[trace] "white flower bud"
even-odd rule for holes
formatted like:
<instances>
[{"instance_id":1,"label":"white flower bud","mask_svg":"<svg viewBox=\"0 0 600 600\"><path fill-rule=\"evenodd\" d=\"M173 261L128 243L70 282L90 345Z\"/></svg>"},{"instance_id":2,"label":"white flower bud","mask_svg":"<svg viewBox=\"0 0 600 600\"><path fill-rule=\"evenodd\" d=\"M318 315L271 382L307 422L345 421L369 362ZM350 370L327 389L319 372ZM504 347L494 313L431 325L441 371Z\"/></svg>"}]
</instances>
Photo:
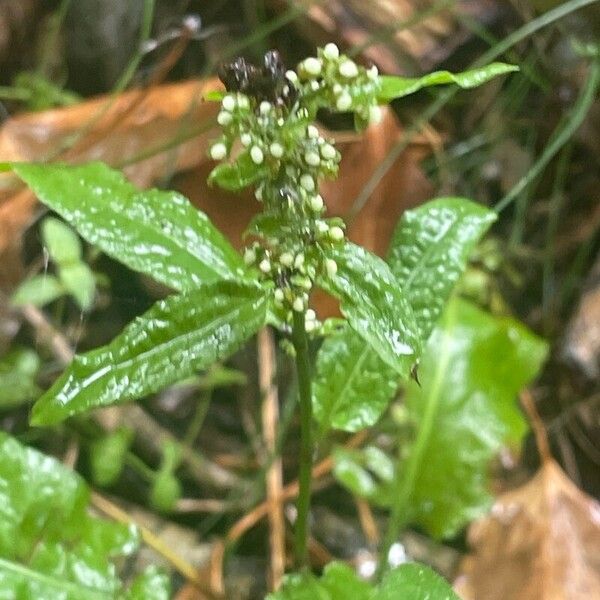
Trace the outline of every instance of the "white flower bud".
<instances>
[{"instance_id":1,"label":"white flower bud","mask_svg":"<svg viewBox=\"0 0 600 600\"><path fill-rule=\"evenodd\" d=\"M294 261L294 258L292 254L288 252L283 252L279 258L279 262L284 266L287 267L291 267Z\"/></svg>"},{"instance_id":2,"label":"white flower bud","mask_svg":"<svg viewBox=\"0 0 600 600\"><path fill-rule=\"evenodd\" d=\"M332 160L336 158L337 154L335 147L328 143L324 143L320 148L321 155L324 159L328 160Z\"/></svg>"},{"instance_id":3,"label":"white flower bud","mask_svg":"<svg viewBox=\"0 0 600 600\"><path fill-rule=\"evenodd\" d=\"M271 269L271 265L270 261L266 258L261 261L259 265L259 269L264 273L267 274L269 273Z\"/></svg>"},{"instance_id":4,"label":"white flower bud","mask_svg":"<svg viewBox=\"0 0 600 600\"><path fill-rule=\"evenodd\" d=\"M369 124L376 124L380 123L382 119L383 113L380 106L375 105L369 107Z\"/></svg>"},{"instance_id":5,"label":"white flower bud","mask_svg":"<svg viewBox=\"0 0 600 600\"><path fill-rule=\"evenodd\" d=\"M242 94L238 94L237 99L237 104L240 109L247 110L250 106L248 97Z\"/></svg>"},{"instance_id":6,"label":"white flower bud","mask_svg":"<svg viewBox=\"0 0 600 600\"><path fill-rule=\"evenodd\" d=\"M226 111L230 111L230 112L234 110L236 106L236 102L234 97L231 95L227 95L223 98L222 102L222 106Z\"/></svg>"},{"instance_id":7,"label":"white flower bud","mask_svg":"<svg viewBox=\"0 0 600 600\"><path fill-rule=\"evenodd\" d=\"M338 266L335 260L331 259L326 259L325 262L325 266L328 276L331 277L335 276L337 272L338 268Z\"/></svg>"},{"instance_id":8,"label":"white flower bud","mask_svg":"<svg viewBox=\"0 0 600 600\"><path fill-rule=\"evenodd\" d=\"M310 57L305 59L303 63L303 67L306 73L312 76L318 76L321 72L322 67L321 62L318 58Z\"/></svg>"},{"instance_id":9,"label":"white flower bud","mask_svg":"<svg viewBox=\"0 0 600 600\"><path fill-rule=\"evenodd\" d=\"M210 157L214 160L221 160L227 156L227 148L225 144L221 142L218 142L211 146L210 151Z\"/></svg>"},{"instance_id":10,"label":"white flower bud","mask_svg":"<svg viewBox=\"0 0 600 600\"><path fill-rule=\"evenodd\" d=\"M264 160L264 156L263 152L260 147L259 147L255 145L251 147L250 154L251 158L254 163L258 165L262 164Z\"/></svg>"},{"instance_id":11,"label":"white flower bud","mask_svg":"<svg viewBox=\"0 0 600 600\"><path fill-rule=\"evenodd\" d=\"M332 89L334 94L337 95L341 94L342 90L343 92L343 87L339 83L335 83Z\"/></svg>"},{"instance_id":12,"label":"white flower bud","mask_svg":"<svg viewBox=\"0 0 600 600\"><path fill-rule=\"evenodd\" d=\"M310 82L310 89L315 92L319 90L320 86L318 81L314 80Z\"/></svg>"},{"instance_id":13,"label":"white flower bud","mask_svg":"<svg viewBox=\"0 0 600 600\"><path fill-rule=\"evenodd\" d=\"M325 44L323 51L323 56L329 60L335 60L339 58L339 50L336 44L332 43Z\"/></svg>"},{"instance_id":14,"label":"white flower bud","mask_svg":"<svg viewBox=\"0 0 600 600\"><path fill-rule=\"evenodd\" d=\"M347 111L351 108L352 104L352 98L347 92L343 92L337 99L336 103L336 107L338 111L343 112Z\"/></svg>"},{"instance_id":15,"label":"white flower bud","mask_svg":"<svg viewBox=\"0 0 600 600\"><path fill-rule=\"evenodd\" d=\"M329 229L329 225L324 221L317 221L316 226L318 233L323 234L324 234L328 233Z\"/></svg>"},{"instance_id":16,"label":"white flower bud","mask_svg":"<svg viewBox=\"0 0 600 600\"><path fill-rule=\"evenodd\" d=\"M314 310L312 309L307 309L305 316L305 319L308 321L312 321L316 320L316 314Z\"/></svg>"},{"instance_id":17,"label":"white flower bud","mask_svg":"<svg viewBox=\"0 0 600 600\"><path fill-rule=\"evenodd\" d=\"M284 292L281 288L277 288L274 293L274 297L276 301L280 303L284 301L285 296Z\"/></svg>"},{"instance_id":18,"label":"white flower bud","mask_svg":"<svg viewBox=\"0 0 600 600\"><path fill-rule=\"evenodd\" d=\"M339 67L339 71L340 75L346 78L355 78L358 74L358 68L356 64L350 59L346 59L341 63Z\"/></svg>"},{"instance_id":19,"label":"white flower bud","mask_svg":"<svg viewBox=\"0 0 600 600\"><path fill-rule=\"evenodd\" d=\"M379 72L377 67L378 66L374 65L367 70L367 75L369 79L374 80L378 77Z\"/></svg>"},{"instance_id":20,"label":"white flower bud","mask_svg":"<svg viewBox=\"0 0 600 600\"><path fill-rule=\"evenodd\" d=\"M306 320L305 323L305 330L307 333L311 333L316 329L318 325L316 321L312 320Z\"/></svg>"},{"instance_id":21,"label":"white flower bud","mask_svg":"<svg viewBox=\"0 0 600 600\"><path fill-rule=\"evenodd\" d=\"M329 236L332 241L341 241L344 237L344 232L342 228L338 226L334 226L330 228L329 232Z\"/></svg>"},{"instance_id":22,"label":"white flower bud","mask_svg":"<svg viewBox=\"0 0 600 600\"><path fill-rule=\"evenodd\" d=\"M274 142L270 145L269 150L271 155L276 158L280 158L282 157L284 153L284 149L282 145L278 142Z\"/></svg>"},{"instance_id":23,"label":"white flower bud","mask_svg":"<svg viewBox=\"0 0 600 600\"><path fill-rule=\"evenodd\" d=\"M220 111L217 117L217 121L219 125L223 126L227 126L228 125L232 122L233 118L232 114L224 110Z\"/></svg>"},{"instance_id":24,"label":"white flower bud","mask_svg":"<svg viewBox=\"0 0 600 600\"><path fill-rule=\"evenodd\" d=\"M314 195L310 200L310 207L313 211L318 212L319 212L323 209L324 203L323 199L321 195Z\"/></svg>"},{"instance_id":25,"label":"white flower bud","mask_svg":"<svg viewBox=\"0 0 600 600\"><path fill-rule=\"evenodd\" d=\"M278 126L282 127L284 125L285 121L283 117L281 117L277 119L277 122Z\"/></svg>"},{"instance_id":26,"label":"white flower bud","mask_svg":"<svg viewBox=\"0 0 600 600\"><path fill-rule=\"evenodd\" d=\"M309 165L315 167L319 165L320 163L320 158L318 154L316 152L312 151L307 151L304 156L305 162Z\"/></svg>"},{"instance_id":27,"label":"white flower bud","mask_svg":"<svg viewBox=\"0 0 600 600\"><path fill-rule=\"evenodd\" d=\"M294 299L293 304L292 306L294 310L298 312L302 312L304 309L304 302L302 298L298 297Z\"/></svg>"},{"instance_id":28,"label":"white flower bud","mask_svg":"<svg viewBox=\"0 0 600 600\"><path fill-rule=\"evenodd\" d=\"M252 142L252 138L250 134L248 133L242 133L240 137L240 140L243 146L248 147Z\"/></svg>"},{"instance_id":29,"label":"white flower bud","mask_svg":"<svg viewBox=\"0 0 600 600\"><path fill-rule=\"evenodd\" d=\"M259 107L259 111L261 115L268 115L271 110L272 106L270 102L266 101L262 101Z\"/></svg>"},{"instance_id":30,"label":"white flower bud","mask_svg":"<svg viewBox=\"0 0 600 600\"><path fill-rule=\"evenodd\" d=\"M315 182L312 176L308 174L303 174L300 178L300 183L301 187L305 189L306 191L311 192L315 190Z\"/></svg>"},{"instance_id":31,"label":"white flower bud","mask_svg":"<svg viewBox=\"0 0 600 600\"><path fill-rule=\"evenodd\" d=\"M248 265L249 265L253 264L256 260L256 252L251 248L246 248L244 252L244 262Z\"/></svg>"},{"instance_id":32,"label":"white flower bud","mask_svg":"<svg viewBox=\"0 0 600 600\"><path fill-rule=\"evenodd\" d=\"M297 83L298 79L296 72L292 70L288 70L285 74L286 79L292 83L293 84Z\"/></svg>"},{"instance_id":33,"label":"white flower bud","mask_svg":"<svg viewBox=\"0 0 600 600\"><path fill-rule=\"evenodd\" d=\"M313 125L308 125L307 128L307 135L309 138L314 139L318 138L319 134L318 128Z\"/></svg>"},{"instance_id":34,"label":"white flower bud","mask_svg":"<svg viewBox=\"0 0 600 600\"><path fill-rule=\"evenodd\" d=\"M301 253L297 255L296 256L294 260L294 266L296 269L300 269L304 264L305 260L305 255Z\"/></svg>"},{"instance_id":35,"label":"white flower bud","mask_svg":"<svg viewBox=\"0 0 600 600\"><path fill-rule=\"evenodd\" d=\"M263 197L263 194L262 187L259 187L258 189L257 187L254 193L255 197L258 201L262 201Z\"/></svg>"}]
</instances>

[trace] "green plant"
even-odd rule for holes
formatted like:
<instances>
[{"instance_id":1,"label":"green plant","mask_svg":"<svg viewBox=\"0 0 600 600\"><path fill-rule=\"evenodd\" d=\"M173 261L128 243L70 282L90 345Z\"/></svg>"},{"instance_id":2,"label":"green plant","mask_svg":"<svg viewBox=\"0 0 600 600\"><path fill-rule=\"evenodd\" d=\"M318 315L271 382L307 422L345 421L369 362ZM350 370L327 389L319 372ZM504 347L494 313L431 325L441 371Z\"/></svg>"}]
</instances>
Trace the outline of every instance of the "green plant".
<instances>
[{"instance_id":1,"label":"green plant","mask_svg":"<svg viewBox=\"0 0 600 600\"><path fill-rule=\"evenodd\" d=\"M355 431L376 423L402 381L408 381L475 244L494 220L494 213L463 198L440 198L404 215L393 238L387 262L347 240L342 219L325 217L325 203L318 190L322 177L336 178L340 156L332 139L325 139L315 124L319 110L353 113L358 130L381 118L381 105L431 85L453 83L468 89L517 68L499 63L458 74L439 72L416 79L380 76L375 67L364 69L329 44L293 70L285 71L276 52L268 52L260 69L238 59L220 71L228 92L209 96L223 105L217 119L223 133L210 147L210 157L221 162L210 174L209 182L235 192L252 185L264 209L248 225L249 242L242 258L208 220L178 193L153 190L140 192L117 172L98 162L81 166L18 164L9 165L48 206L59 214L88 241L112 257L172 288L176 293L159 302L125 328L109 345L76 357L64 373L35 404L30 422L35 425L50 425L87 410L140 398L185 378L234 352L265 324L272 324L288 337L287 350L296 360L301 428L300 485L295 536L296 561L306 566L311 469L313 454L313 409L322 436L332 428ZM310 293L318 286L339 300L344 320L321 321L310 306ZM318 354L314 382L308 340L326 338ZM155 498L155 503L167 507L172 496ZM172 462L163 471L172 478Z\"/></svg>"}]
</instances>

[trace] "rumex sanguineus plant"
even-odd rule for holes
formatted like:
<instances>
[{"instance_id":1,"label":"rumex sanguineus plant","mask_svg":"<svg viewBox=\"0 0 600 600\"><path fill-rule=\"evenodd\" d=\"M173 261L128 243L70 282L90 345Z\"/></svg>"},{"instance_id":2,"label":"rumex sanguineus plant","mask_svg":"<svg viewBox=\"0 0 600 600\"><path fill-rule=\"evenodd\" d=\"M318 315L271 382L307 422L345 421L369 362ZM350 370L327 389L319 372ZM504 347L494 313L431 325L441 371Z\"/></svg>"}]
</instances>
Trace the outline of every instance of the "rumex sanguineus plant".
<instances>
[{"instance_id":1,"label":"rumex sanguineus plant","mask_svg":"<svg viewBox=\"0 0 600 600\"><path fill-rule=\"evenodd\" d=\"M119 173L98 162L80 166L19 164L9 165L47 205L72 225L86 240L134 270L149 275L175 291L132 322L109 345L78 356L34 406L31 420L34 425L51 425L82 411L141 398L230 356L264 325L276 327L287 342L283 344L295 361L298 382L301 443L294 558L299 566L307 566L308 519L315 430L321 438L332 428L354 432L377 422L402 381L414 374L423 347L466 264L470 252L495 218L492 212L466 199L439 198L405 214L395 231L386 261L347 240L343 219L329 216L319 185L324 178L335 179L341 158L333 139L323 134L317 123L318 112L352 113L358 131L381 120L381 106L427 86L453 83L468 89L516 68L500 63L458 74L441 71L415 79L380 75L375 66L363 67L341 53L334 44L329 44L291 70L285 68L276 50L268 52L258 67L241 58L219 68L226 91L209 94L208 99L222 104L216 120L222 131L209 148L209 156L219 163L210 174L209 183L233 192L252 187L262 209L247 227L248 243L240 256L218 230L179 193L155 190L139 191ZM311 304L311 294L318 287L338 299L343 319L320 320ZM401 477L382 554L384 571L386 552L405 520L406 501ZM311 362L308 342L324 338L314 366Z\"/></svg>"}]
</instances>

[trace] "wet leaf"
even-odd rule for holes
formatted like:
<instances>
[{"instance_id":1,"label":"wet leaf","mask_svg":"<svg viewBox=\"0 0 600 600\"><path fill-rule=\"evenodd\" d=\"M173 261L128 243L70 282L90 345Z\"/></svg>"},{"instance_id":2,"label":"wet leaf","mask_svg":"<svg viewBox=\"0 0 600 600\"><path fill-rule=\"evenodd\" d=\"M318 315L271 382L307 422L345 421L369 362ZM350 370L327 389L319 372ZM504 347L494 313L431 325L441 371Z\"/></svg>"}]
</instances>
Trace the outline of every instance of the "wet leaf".
<instances>
[{"instance_id":1,"label":"wet leaf","mask_svg":"<svg viewBox=\"0 0 600 600\"><path fill-rule=\"evenodd\" d=\"M16 306L22 306L26 304L32 304L39 307L44 306L55 300L67 292L61 282L55 276L46 274L41 274L32 277L24 281L17 289L11 299L12 304Z\"/></svg>"},{"instance_id":2,"label":"wet leaf","mask_svg":"<svg viewBox=\"0 0 600 600\"><path fill-rule=\"evenodd\" d=\"M403 377L408 377L411 367L420 353L421 341L412 311L388 266L382 259L360 247L351 243L346 243L328 249L328 258L335 260L338 266L337 274L332 277L320 278L319 283L323 288L341 301L341 310L348 320L350 326L368 343L384 362L394 369Z\"/></svg>"},{"instance_id":3,"label":"wet leaf","mask_svg":"<svg viewBox=\"0 0 600 600\"><path fill-rule=\"evenodd\" d=\"M0 589L4 597L28 600L110 600L127 594L113 561L119 557L133 554L138 549L139 537L136 528L91 517L87 512L89 493L84 482L74 473L52 458L24 446L6 434L0 432L0 504L3 514L0 526ZM149 572L138 581L137 589L141 589L144 579L152 578L158 598L168 598L168 579Z\"/></svg>"},{"instance_id":4,"label":"wet leaf","mask_svg":"<svg viewBox=\"0 0 600 600\"><path fill-rule=\"evenodd\" d=\"M0 359L0 408L12 407L32 399L39 394L39 389L35 382L35 378L38 372L40 365L40 360L37 354L33 350L27 349L14 349L5 356Z\"/></svg>"},{"instance_id":5,"label":"wet leaf","mask_svg":"<svg viewBox=\"0 0 600 600\"><path fill-rule=\"evenodd\" d=\"M492 63L487 66L468 70L461 73L454 74L448 71L437 71L418 78L409 78L394 76L381 76L379 80L381 85L379 96L380 102L386 102L412 94L423 88L444 84L454 84L466 89L477 87L498 76L519 70L518 66L501 63Z\"/></svg>"},{"instance_id":6,"label":"wet leaf","mask_svg":"<svg viewBox=\"0 0 600 600\"><path fill-rule=\"evenodd\" d=\"M428 567L415 563L404 564L388 572L379 585L375 586L360 579L350 566L338 562L331 562L325 568L320 579L309 573L288 575L279 591L268 596L266 600L341 600L347 598L354 600L394 600L398 599L415 600L458 600L457 596L443 579Z\"/></svg>"},{"instance_id":7,"label":"wet leaf","mask_svg":"<svg viewBox=\"0 0 600 600\"><path fill-rule=\"evenodd\" d=\"M427 340L456 283L465 269L470 253L495 219L494 212L463 198L439 198L405 213L397 226L390 246L388 262L404 297L408 299L415 315L423 342ZM399 378L393 369L347 326L338 334L325 341L318 355L314 397L315 416L323 429L334 428L353 431L372 425L377 421L395 394Z\"/></svg>"},{"instance_id":8,"label":"wet leaf","mask_svg":"<svg viewBox=\"0 0 600 600\"><path fill-rule=\"evenodd\" d=\"M339 331L325 339L319 351L313 388L313 401L314 417L321 427L323 433L332 428L352 432L358 431L373 425L379 418L396 392L400 378L396 371L381 359L377 353L365 344L365 340L345 324Z\"/></svg>"},{"instance_id":9,"label":"wet leaf","mask_svg":"<svg viewBox=\"0 0 600 600\"><path fill-rule=\"evenodd\" d=\"M481 205L463 198L440 198L406 212L398 224L391 241L388 256L388 263L400 286L409 299L417 320L424 342L428 339L446 304L458 280L466 268L469 257L478 242L497 218L494 212Z\"/></svg>"},{"instance_id":10,"label":"wet leaf","mask_svg":"<svg viewBox=\"0 0 600 600\"><path fill-rule=\"evenodd\" d=\"M473 553L464 560L456 587L464 600L507 600L575 600L600 597L600 505L576 487L552 459L547 459L533 479L523 486L504 494L497 499L489 515L472 525L469 532L469 540Z\"/></svg>"},{"instance_id":11,"label":"wet leaf","mask_svg":"<svg viewBox=\"0 0 600 600\"><path fill-rule=\"evenodd\" d=\"M44 203L57 212L88 241L134 270L140 271L177 290L193 290L199 283L237 277L245 271L242 259L203 213L199 212L181 194L156 190L140 191L125 179L123 175L101 163L90 163L82 166L14 164L13 169L29 186Z\"/></svg>"},{"instance_id":12,"label":"wet leaf","mask_svg":"<svg viewBox=\"0 0 600 600\"><path fill-rule=\"evenodd\" d=\"M454 535L467 523L483 513L490 505L488 469L490 461L502 446L519 444L527 427L516 401L516 394L536 376L546 356L547 345L518 322L509 317L495 317L464 301L455 299L449 305L440 324L431 337L424 351L419 372L421 383L408 382L405 392L405 401L409 414L417 429L427 428L419 446L412 446L408 460L416 462L414 482L406 482L410 487L410 520L419 524L435 537L442 538Z\"/></svg>"},{"instance_id":13,"label":"wet leaf","mask_svg":"<svg viewBox=\"0 0 600 600\"><path fill-rule=\"evenodd\" d=\"M109 345L76 357L64 373L34 406L31 419L32 424L41 425L56 423L76 413L120 402L127 402L149 394L192 375L195 371L209 366L235 351L264 324L266 317L266 295L262 289L254 285L229 282L218 282L202 285L198 289L169 297L156 303L150 310L127 326Z\"/></svg>"}]
</instances>

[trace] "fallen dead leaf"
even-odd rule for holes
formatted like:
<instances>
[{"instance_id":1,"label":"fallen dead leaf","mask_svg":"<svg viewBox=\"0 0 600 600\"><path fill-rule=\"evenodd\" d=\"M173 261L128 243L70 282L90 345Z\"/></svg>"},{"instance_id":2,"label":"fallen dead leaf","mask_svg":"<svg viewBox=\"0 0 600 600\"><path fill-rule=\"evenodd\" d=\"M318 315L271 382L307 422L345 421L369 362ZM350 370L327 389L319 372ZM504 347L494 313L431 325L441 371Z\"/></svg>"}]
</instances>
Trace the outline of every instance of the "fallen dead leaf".
<instances>
[{"instance_id":1,"label":"fallen dead leaf","mask_svg":"<svg viewBox=\"0 0 600 600\"><path fill-rule=\"evenodd\" d=\"M468 536L473 553L464 560L455 587L464 600L585 600L600 597L600 505L576 487L549 454L545 433L541 436L540 425L533 422L543 462L540 470L527 484L500 496L493 506L490 515L472 525Z\"/></svg>"}]
</instances>

